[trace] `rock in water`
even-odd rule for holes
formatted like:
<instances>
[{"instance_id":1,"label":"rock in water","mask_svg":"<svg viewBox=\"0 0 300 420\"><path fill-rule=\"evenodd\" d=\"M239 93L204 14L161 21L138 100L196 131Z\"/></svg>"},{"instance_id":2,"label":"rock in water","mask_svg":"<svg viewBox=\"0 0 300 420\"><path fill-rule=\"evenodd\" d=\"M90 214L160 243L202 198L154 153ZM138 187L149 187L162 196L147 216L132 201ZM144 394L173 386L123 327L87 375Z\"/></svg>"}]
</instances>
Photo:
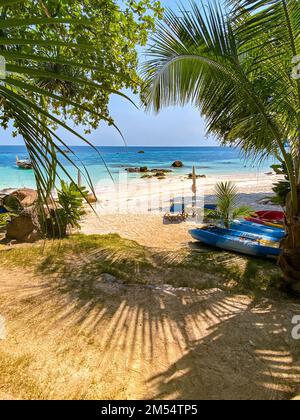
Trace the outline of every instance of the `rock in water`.
<instances>
[{"instance_id":1,"label":"rock in water","mask_svg":"<svg viewBox=\"0 0 300 420\"><path fill-rule=\"evenodd\" d=\"M138 168L126 168L125 171L127 171L129 173L145 173L149 171L147 167L142 167Z\"/></svg>"},{"instance_id":2,"label":"rock in water","mask_svg":"<svg viewBox=\"0 0 300 420\"><path fill-rule=\"evenodd\" d=\"M168 173L172 173L173 171L169 169L151 169L151 171L149 172L155 173L159 172L167 174Z\"/></svg>"},{"instance_id":3,"label":"rock in water","mask_svg":"<svg viewBox=\"0 0 300 420\"><path fill-rule=\"evenodd\" d=\"M165 177L165 173L163 172L158 172L154 175L157 177Z\"/></svg>"},{"instance_id":4,"label":"rock in water","mask_svg":"<svg viewBox=\"0 0 300 420\"><path fill-rule=\"evenodd\" d=\"M172 167L177 168L182 168L184 166L183 162L178 160L179 161L175 161L172 165Z\"/></svg>"}]
</instances>

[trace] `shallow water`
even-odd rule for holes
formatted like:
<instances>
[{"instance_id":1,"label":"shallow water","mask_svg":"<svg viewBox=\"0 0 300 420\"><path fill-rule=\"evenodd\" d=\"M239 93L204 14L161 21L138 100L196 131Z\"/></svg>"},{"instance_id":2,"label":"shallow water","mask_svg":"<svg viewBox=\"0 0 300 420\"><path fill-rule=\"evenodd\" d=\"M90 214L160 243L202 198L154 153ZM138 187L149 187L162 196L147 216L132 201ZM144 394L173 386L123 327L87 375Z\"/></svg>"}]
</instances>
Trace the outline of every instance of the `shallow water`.
<instances>
[{"instance_id":1,"label":"shallow water","mask_svg":"<svg viewBox=\"0 0 300 420\"><path fill-rule=\"evenodd\" d=\"M115 182L127 175L124 168L146 166L150 168L172 169L171 164L176 160L181 160L184 164L184 168L175 169L173 173L177 175L184 175L190 173L193 165L196 166L198 174L212 175L233 174L239 175L252 173L253 175L270 171L270 165L275 162L269 160L258 166L253 162L245 160L239 151L234 149L221 147L133 147L129 148L119 147L98 147L97 149L101 156L96 151L89 147L72 147L72 151L76 154L75 161L82 169L84 164L95 185L110 185L112 176ZM0 146L0 189L11 187L34 187L35 183L32 170L23 170L16 167L15 160L17 155L24 159L27 155L25 146ZM77 172L66 159L62 158L61 161L63 165L76 180ZM141 176L134 174L128 176L133 179ZM110 174L104 164L103 159L110 170ZM142 150L146 152L143 154L137 153ZM63 179L67 177L61 172ZM67 154L70 159L72 154Z\"/></svg>"}]
</instances>

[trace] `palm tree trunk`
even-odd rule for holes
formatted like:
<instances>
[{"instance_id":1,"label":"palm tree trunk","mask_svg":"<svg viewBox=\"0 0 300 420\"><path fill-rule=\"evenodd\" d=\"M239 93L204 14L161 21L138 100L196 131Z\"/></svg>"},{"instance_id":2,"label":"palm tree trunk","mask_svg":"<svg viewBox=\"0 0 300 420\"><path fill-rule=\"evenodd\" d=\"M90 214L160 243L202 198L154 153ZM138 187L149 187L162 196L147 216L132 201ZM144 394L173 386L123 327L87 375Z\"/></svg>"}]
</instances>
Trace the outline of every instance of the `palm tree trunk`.
<instances>
[{"instance_id":1,"label":"palm tree trunk","mask_svg":"<svg viewBox=\"0 0 300 420\"><path fill-rule=\"evenodd\" d=\"M282 241L281 246L283 250L283 255L280 257L279 264L283 272L285 281L289 289L300 294L300 209L296 215L291 202L291 195L289 195L287 199L286 218L286 223L287 237ZM300 203L300 184L297 188L298 199L298 203Z\"/></svg>"}]
</instances>

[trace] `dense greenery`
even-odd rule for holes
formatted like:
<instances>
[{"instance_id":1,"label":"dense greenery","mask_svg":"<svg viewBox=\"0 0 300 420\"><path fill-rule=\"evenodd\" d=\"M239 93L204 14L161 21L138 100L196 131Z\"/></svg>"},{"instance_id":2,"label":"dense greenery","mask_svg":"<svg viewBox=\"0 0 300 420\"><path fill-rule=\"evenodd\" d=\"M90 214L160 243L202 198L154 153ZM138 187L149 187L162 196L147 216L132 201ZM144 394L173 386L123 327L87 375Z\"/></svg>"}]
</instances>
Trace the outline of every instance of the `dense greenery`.
<instances>
[{"instance_id":1,"label":"dense greenery","mask_svg":"<svg viewBox=\"0 0 300 420\"><path fill-rule=\"evenodd\" d=\"M46 224L45 225L41 219L41 227L45 226L45 234L49 236L58 237L65 237L68 228L81 228L79 223L81 218L85 213L83 206L85 200L87 196L88 192L84 187L77 186L74 182L68 183L62 180L60 189L58 191L57 206L50 209L50 212L46 220Z\"/></svg>"},{"instance_id":2,"label":"dense greenery","mask_svg":"<svg viewBox=\"0 0 300 420\"><path fill-rule=\"evenodd\" d=\"M225 14L224 8L217 4L205 7L199 2L191 1L190 11L182 9L180 14L170 11L166 11L164 23L159 24L149 53L152 57L145 66L145 81L147 85L143 98L147 106L157 111L168 105L192 103L201 110L202 115L206 118L208 132L215 134L223 144L239 146L252 157L261 158L268 155L275 156L286 165L291 191L287 198L286 207L286 225L288 236L282 244L284 251L280 261L288 286L300 292L299 262L300 258L300 78L296 66L300 59L300 2L296 0L247 0L237 1L231 0L227 2L229 7Z\"/></svg>"},{"instance_id":3,"label":"dense greenery","mask_svg":"<svg viewBox=\"0 0 300 420\"><path fill-rule=\"evenodd\" d=\"M109 97L113 93L124 96L120 91L124 88L131 88L135 91L139 90L140 81L136 72L137 62L136 45L145 45L148 32L153 28L154 18L161 13L159 2L153 0L125 1L123 11L115 0L2 0L0 6L0 53L6 60L6 80L0 80L0 124L5 129L11 120L17 132L22 135L31 158L41 200L45 203L54 185L58 170L69 176L59 157L63 155L71 164L80 164L72 154L68 155L64 152L69 149L61 135L56 134L55 129L58 125L70 136L76 136L86 143L86 139L68 125L69 118L76 124L83 124L87 130L97 127L102 120L114 124L108 112ZM84 173L88 185L92 188L88 174Z\"/></svg>"},{"instance_id":4,"label":"dense greenery","mask_svg":"<svg viewBox=\"0 0 300 420\"><path fill-rule=\"evenodd\" d=\"M160 11L159 2L149 0L124 2L125 7L122 11L115 0L73 0L69 1L59 0L33 0L25 1L4 2L1 8L1 36L2 54L8 61L7 70L12 73L7 80L8 84L24 89L36 103L52 110L64 118L69 117L77 124L81 124L95 129L103 118L110 120L108 109L108 101L111 93L119 91L123 88L130 88L137 92L140 85L140 80L137 74L137 44L145 45L148 33L153 27L154 20L149 13L153 11L155 17ZM54 93L61 98L44 95L41 102L41 92L33 89L31 84L50 93ZM2 125L6 125L10 113L5 113L2 117ZM70 106L70 101L85 106L75 107ZM19 85L15 80L17 75Z\"/></svg>"}]
</instances>

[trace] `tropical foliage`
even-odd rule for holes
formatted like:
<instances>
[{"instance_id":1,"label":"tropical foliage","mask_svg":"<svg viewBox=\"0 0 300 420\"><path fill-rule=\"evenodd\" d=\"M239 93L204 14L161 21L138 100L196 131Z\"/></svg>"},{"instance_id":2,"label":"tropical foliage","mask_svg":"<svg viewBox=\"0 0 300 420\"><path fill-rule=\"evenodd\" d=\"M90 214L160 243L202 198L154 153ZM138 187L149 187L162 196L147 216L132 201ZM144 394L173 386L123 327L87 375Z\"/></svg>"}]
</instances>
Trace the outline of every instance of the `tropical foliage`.
<instances>
[{"instance_id":1,"label":"tropical foliage","mask_svg":"<svg viewBox=\"0 0 300 420\"><path fill-rule=\"evenodd\" d=\"M152 48L147 52L151 56L145 67L145 82L146 86L143 99L147 106L157 111L168 105L182 105L191 102L198 108L206 119L208 132L216 135L222 144L238 146L254 158L262 158L268 155L275 156L286 165L291 192L287 198L286 215L288 237L282 244L284 251L280 263L289 286L300 291L299 264L300 256L300 76L297 65L300 60L300 2L296 0L248 0L236 1L227 1L227 12L219 5L205 7L199 2L191 1L190 11L181 9L179 13L170 10L166 12L164 22L158 25Z\"/></svg>"},{"instance_id":2,"label":"tropical foliage","mask_svg":"<svg viewBox=\"0 0 300 420\"><path fill-rule=\"evenodd\" d=\"M86 143L91 144L69 124L71 119L73 123L84 125L87 131L98 126L101 121L114 125L108 111L108 103L111 93L123 96L121 89L131 87L134 91L138 90L140 82L136 72L137 60L136 44L146 44L148 30L153 29L154 19L161 11L159 2L153 0L131 1L124 1L125 10L121 10L116 0L2 0L0 6L0 55L6 59L6 78L0 81L0 123L3 128L8 128L10 120L15 128L15 132L23 136L33 167L41 202L46 203L58 174L70 178L66 165L62 164L61 157L78 168L82 164L74 155L65 142L66 135L75 136ZM83 170L87 185L92 189L92 184L87 172Z\"/></svg>"},{"instance_id":3,"label":"tropical foliage","mask_svg":"<svg viewBox=\"0 0 300 420\"><path fill-rule=\"evenodd\" d=\"M237 186L231 182L221 182L216 185L215 190L217 201L217 209L215 210L209 211L207 215L208 219L214 219L222 222L222 223L226 228L230 228L230 225L233 220L249 216L253 214L253 209L248 206L239 206L239 198L238 193Z\"/></svg>"},{"instance_id":4,"label":"tropical foliage","mask_svg":"<svg viewBox=\"0 0 300 420\"><path fill-rule=\"evenodd\" d=\"M44 228L46 235L54 237L65 237L68 228L81 228L79 223L81 218L85 213L83 206L85 200L88 192L84 187L79 187L74 182L68 183L62 180L60 189L58 191L58 196L57 201L58 205L50 209L49 217L46 220L46 229ZM44 227L43 220L41 220L41 226Z\"/></svg>"},{"instance_id":5,"label":"tropical foliage","mask_svg":"<svg viewBox=\"0 0 300 420\"><path fill-rule=\"evenodd\" d=\"M275 194L275 196L271 198L271 201L275 204L284 207L286 206L288 195L289 195L291 191L289 178L286 165L284 162L278 165L272 165L272 168L277 175L281 175L285 177L284 178L283 180L281 179L275 183L273 190Z\"/></svg>"}]
</instances>

